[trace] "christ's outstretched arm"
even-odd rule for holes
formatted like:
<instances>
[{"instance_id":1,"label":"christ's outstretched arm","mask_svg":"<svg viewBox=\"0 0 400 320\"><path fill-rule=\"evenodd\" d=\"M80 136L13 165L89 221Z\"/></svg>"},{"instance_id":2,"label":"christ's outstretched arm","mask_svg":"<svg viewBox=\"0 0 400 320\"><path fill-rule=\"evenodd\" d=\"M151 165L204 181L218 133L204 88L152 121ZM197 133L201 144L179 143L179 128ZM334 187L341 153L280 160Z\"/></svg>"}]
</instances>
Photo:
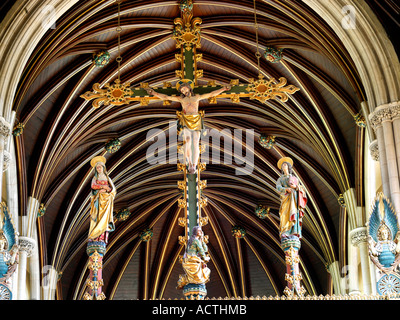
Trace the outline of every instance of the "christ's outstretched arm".
<instances>
[{"instance_id":1,"label":"christ's outstretched arm","mask_svg":"<svg viewBox=\"0 0 400 320\"><path fill-rule=\"evenodd\" d=\"M207 99L218 95L225 91L227 91L231 89L231 86L225 86L221 88L205 94L200 95L199 99Z\"/></svg>"},{"instance_id":2,"label":"christ's outstretched arm","mask_svg":"<svg viewBox=\"0 0 400 320\"><path fill-rule=\"evenodd\" d=\"M146 88L145 90L146 90L148 94L153 95L157 97L162 100L176 101L179 102L181 101L181 98L178 96L170 96L160 93L159 93L154 90L150 88Z\"/></svg>"}]
</instances>

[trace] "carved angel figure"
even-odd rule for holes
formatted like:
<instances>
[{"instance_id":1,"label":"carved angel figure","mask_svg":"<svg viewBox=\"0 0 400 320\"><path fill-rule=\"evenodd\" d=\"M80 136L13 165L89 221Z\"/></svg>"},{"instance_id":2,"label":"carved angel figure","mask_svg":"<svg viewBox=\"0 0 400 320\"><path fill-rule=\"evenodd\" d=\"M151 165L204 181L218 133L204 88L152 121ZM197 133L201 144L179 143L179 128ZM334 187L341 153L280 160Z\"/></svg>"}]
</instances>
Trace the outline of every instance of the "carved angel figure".
<instances>
[{"instance_id":1,"label":"carved angel figure","mask_svg":"<svg viewBox=\"0 0 400 320\"><path fill-rule=\"evenodd\" d=\"M18 255L19 249L17 239L17 232L14 225L11 217L5 204L1 202L0 217L0 284L6 285L8 281L17 268L18 262ZM0 300L4 300L1 296Z\"/></svg>"},{"instance_id":2,"label":"carved angel figure","mask_svg":"<svg viewBox=\"0 0 400 320\"><path fill-rule=\"evenodd\" d=\"M400 241L399 243L400 234L396 212L391 205L388 199L381 193L375 198L374 205L367 225L368 231L369 254L372 261L378 268L380 270L385 273L390 273L396 269L400 261Z\"/></svg>"}]
</instances>

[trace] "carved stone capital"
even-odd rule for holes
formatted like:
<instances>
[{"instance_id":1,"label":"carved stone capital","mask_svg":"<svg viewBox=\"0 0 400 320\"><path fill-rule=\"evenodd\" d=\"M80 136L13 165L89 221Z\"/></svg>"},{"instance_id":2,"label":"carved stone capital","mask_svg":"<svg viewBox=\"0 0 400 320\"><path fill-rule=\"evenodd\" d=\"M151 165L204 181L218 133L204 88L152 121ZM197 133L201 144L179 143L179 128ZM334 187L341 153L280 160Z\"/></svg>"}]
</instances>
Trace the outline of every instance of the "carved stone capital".
<instances>
[{"instance_id":1,"label":"carved stone capital","mask_svg":"<svg viewBox=\"0 0 400 320\"><path fill-rule=\"evenodd\" d=\"M367 243L368 241L368 235L367 228L365 227L358 227L360 228L353 229L350 233L350 237L352 245L357 247L360 243Z\"/></svg>"},{"instance_id":2,"label":"carved stone capital","mask_svg":"<svg viewBox=\"0 0 400 320\"><path fill-rule=\"evenodd\" d=\"M2 136L4 138L8 137L11 133L12 128L11 127L10 123L9 123L2 117L0 117L0 136Z\"/></svg>"},{"instance_id":3,"label":"carved stone capital","mask_svg":"<svg viewBox=\"0 0 400 320\"><path fill-rule=\"evenodd\" d=\"M374 130L375 130L381 125L383 121L391 121L395 118L400 117L400 101L396 102L394 102L377 107L374 112L372 112L369 116L370 122Z\"/></svg>"},{"instance_id":4,"label":"carved stone capital","mask_svg":"<svg viewBox=\"0 0 400 320\"><path fill-rule=\"evenodd\" d=\"M31 256L36 245L36 241L33 239L29 237L21 236L19 236L18 240L19 248L20 252L25 252L27 253L27 257L29 257Z\"/></svg>"},{"instance_id":5,"label":"carved stone capital","mask_svg":"<svg viewBox=\"0 0 400 320\"><path fill-rule=\"evenodd\" d=\"M379 141L375 140L370 143L369 148L371 156L374 161L379 161L379 149L378 142Z\"/></svg>"}]
</instances>

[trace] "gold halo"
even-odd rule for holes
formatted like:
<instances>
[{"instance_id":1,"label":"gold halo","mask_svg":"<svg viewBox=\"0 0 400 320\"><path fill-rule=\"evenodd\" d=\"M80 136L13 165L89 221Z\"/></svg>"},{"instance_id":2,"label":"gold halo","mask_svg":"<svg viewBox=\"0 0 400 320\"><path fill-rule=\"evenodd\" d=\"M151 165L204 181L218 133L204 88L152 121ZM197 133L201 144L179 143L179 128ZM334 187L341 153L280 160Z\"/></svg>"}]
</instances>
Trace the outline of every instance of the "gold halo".
<instances>
[{"instance_id":1,"label":"gold halo","mask_svg":"<svg viewBox=\"0 0 400 320\"><path fill-rule=\"evenodd\" d=\"M192 89L194 89L194 84L192 80L188 79L183 79L179 80L176 84L176 88L179 92L179 88L180 88L182 84L187 83L191 86Z\"/></svg>"},{"instance_id":2,"label":"gold halo","mask_svg":"<svg viewBox=\"0 0 400 320\"><path fill-rule=\"evenodd\" d=\"M293 165L293 160L289 157L283 157L278 161L277 165L279 169L280 170L281 170L282 164L285 162L287 162L291 164L292 167Z\"/></svg>"},{"instance_id":3,"label":"gold halo","mask_svg":"<svg viewBox=\"0 0 400 320\"><path fill-rule=\"evenodd\" d=\"M106 158L102 156L97 156L93 158L90 162L91 166L94 168L97 162L101 162L105 164L106 162Z\"/></svg>"}]
</instances>

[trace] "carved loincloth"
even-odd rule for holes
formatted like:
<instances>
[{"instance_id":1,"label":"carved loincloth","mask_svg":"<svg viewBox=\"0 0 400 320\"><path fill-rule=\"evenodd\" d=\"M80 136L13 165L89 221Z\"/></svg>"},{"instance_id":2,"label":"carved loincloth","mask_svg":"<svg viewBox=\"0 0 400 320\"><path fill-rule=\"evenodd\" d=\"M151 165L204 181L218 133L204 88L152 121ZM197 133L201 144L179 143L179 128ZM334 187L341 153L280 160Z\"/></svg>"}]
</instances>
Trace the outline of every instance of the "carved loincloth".
<instances>
[{"instance_id":1,"label":"carved loincloth","mask_svg":"<svg viewBox=\"0 0 400 320\"><path fill-rule=\"evenodd\" d=\"M176 113L178 118L177 125L178 134L180 135L183 131L184 128L186 128L193 131L199 131L205 133L204 120L205 111L201 111L200 110L198 114L194 114L188 115L184 114L183 111L177 111Z\"/></svg>"}]
</instances>

